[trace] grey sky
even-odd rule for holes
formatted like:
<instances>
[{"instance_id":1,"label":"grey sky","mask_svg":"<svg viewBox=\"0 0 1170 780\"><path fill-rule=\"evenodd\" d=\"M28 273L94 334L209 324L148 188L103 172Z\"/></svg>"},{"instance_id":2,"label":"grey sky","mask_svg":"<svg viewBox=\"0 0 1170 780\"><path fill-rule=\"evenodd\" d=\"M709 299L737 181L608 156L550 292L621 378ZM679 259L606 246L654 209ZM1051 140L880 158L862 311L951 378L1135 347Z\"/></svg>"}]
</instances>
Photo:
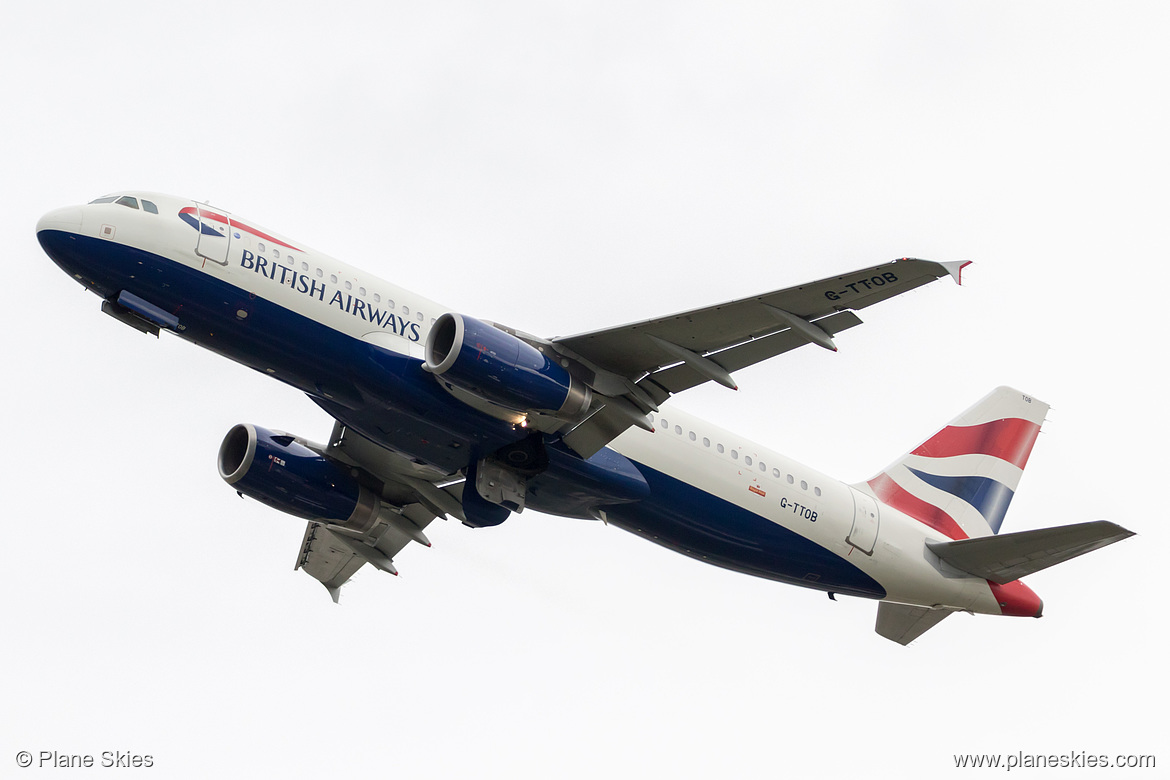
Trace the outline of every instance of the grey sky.
<instances>
[{"instance_id":1,"label":"grey sky","mask_svg":"<svg viewBox=\"0 0 1170 780\"><path fill-rule=\"evenodd\" d=\"M2 329L9 379L2 507L5 540L0 767L20 750L152 753L158 777L355 775L390 771L401 777L615 777L940 776L964 752L1156 753L1165 738L1147 703L1166 698L1166 612L1155 554L1167 545L1164 290L1170 12L1160 3L459 3L63 3L9 9L0 34L4 231L11 238ZM737 374L740 392L700 387L676 404L851 482L866 478L998 384L1011 384L1054 405L1004 530L1110 518L1140 536L1027 579L1047 605L1042 621L956 615L906 649L873 634L874 604L781 586L697 564L609 527L524 513L494 530L432 525L433 548L403 551L397 579L363 569L334 606L318 583L292 569L304 524L237 496L217 478L213 459L224 432L243 420L325 440L330 420L296 392L173 338L149 339L99 314L99 302L58 271L37 247L32 225L44 211L133 186L204 199L465 312L547 336L582 331L775 288L903 256L974 260L961 289L945 281L865 312L866 324L839 337L840 353L805 349Z\"/></svg>"}]
</instances>

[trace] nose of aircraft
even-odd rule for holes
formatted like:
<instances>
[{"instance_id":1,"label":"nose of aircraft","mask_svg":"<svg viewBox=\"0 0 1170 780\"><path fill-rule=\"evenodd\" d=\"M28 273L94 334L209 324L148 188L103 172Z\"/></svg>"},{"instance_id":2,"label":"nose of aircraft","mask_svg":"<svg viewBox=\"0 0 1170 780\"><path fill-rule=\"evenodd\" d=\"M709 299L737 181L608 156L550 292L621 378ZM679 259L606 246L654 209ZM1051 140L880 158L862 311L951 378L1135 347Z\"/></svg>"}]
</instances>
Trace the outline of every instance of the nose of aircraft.
<instances>
[{"instance_id":1,"label":"nose of aircraft","mask_svg":"<svg viewBox=\"0 0 1170 780\"><path fill-rule=\"evenodd\" d=\"M70 206L51 211L40 218L36 228L38 235L47 230L55 230L69 232L79 232L82 221L82 210L80 206Z\"/></svg>"}]
</instances>

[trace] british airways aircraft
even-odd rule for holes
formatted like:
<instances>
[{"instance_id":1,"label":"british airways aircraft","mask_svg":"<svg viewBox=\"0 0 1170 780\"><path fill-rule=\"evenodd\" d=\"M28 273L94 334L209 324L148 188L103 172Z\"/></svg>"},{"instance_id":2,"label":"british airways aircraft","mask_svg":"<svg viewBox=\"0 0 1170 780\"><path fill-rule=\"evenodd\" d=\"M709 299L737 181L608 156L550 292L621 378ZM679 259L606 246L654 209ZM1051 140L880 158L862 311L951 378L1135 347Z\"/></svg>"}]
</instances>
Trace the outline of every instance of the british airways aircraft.
<instances>
[{"instance_id":1,"label":"british airways aircraft","mask_svg":"<svg viewBox=\"0 0 1170 780\"><path fill-rule=\"evenodd\" d=\"M40 246L61 269L102 299L102 312L146 334L172 333L300 389L336 421L325 445L247 423L228 430L218 453L218 473L241 494L308 521L295 566L322 582L336 602L341 587L364 564L396 575L394 559L410 542L431 546L424 530L435 517L454 517L473 528L496 526L523 509L602 521L709 564L781 582L879 601L876 631L905 645L954 612L1040 617L1043 603L1019 578L1133 535L1116 524L1100 521L1007 534L998 533L1049 406L1016 390L1001 386L867 482L847 485L744 438L664 404L672 395L709 381L736 388L731 372L807 344L835 351L835 335L861 323L856 311L947 276L960 283L964 264L903 259L757 296L552 340L458 313L216 207L163 194L126 191L50 212L36 225Z\"/></svg>"}]
</instances>

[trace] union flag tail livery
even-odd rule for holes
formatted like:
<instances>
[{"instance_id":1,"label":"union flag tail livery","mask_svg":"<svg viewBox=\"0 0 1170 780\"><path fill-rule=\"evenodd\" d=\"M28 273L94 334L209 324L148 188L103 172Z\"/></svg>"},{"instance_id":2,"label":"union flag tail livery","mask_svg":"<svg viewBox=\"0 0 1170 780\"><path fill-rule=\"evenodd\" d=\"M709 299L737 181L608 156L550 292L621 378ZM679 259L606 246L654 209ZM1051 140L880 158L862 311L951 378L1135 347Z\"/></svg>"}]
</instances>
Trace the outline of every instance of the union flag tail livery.
<instances>
[{"instance_id":1,"label":"union flag tail livery","mask_svg":"<svg viewBox=\"0 0 1170 780\"><path fill-rule=\"evenodd\" d=\"M155 338L163 331L235 360L303 392L334 421L325 444L248 423L231 427L218 450L218 473L235 491L307 522L294 566L322 583L336 602L342 585L364 565L396 576L398 553L432 546L425 529L435 518L456 518L469 528L490 528L524 509L611 524L704 563L797 586L879 601L876 631L905 645L954 612L1040 617L1043 602L1019 578L1132 535L1105 521L1003 534L998 533L1049 407L1017 391L998 389L868 482L851 486L665 403L671 396L708 381L735 389L734 371L809 344L836 352L838 335L862 322L857 312L944 277L959 282L966 263L901 259L791 287L649 320L552 339L466 316L216 207L159 193L121 192L47 213L37 224L38 241L55 264L100 299L102 313ZM551 283L528 291L557 294L565 288Z\"/></svg>"},{"instance_id":2,"label":"union flag tail livery","mask_svg":"<svg viewBox=\"0 0 1170 780\"><path fill-rule=\"evenodd\" d=\"M999 387L865 484L878 500L928 525L951 539L985 536L999 532L1047 413L1048 405L1009 387Z\"/></svg>"},{"instance_id":3,"label":"union flag tail livery","mask_svg":"<svg viewBox=\"0 0 1170 780\"><path fill-rule=\"evenodd\" d=\"M999 387L872 479L856 488L870 492L884 505L948 538L926 540L928 555L943 577L953 572L985 578L999 615L1040 618L1044 603L1019 578L1133 535L1118 525L1102 521L997 536L1050 406L1010 387ZM938 604L932 609L888 601L880 605L876 629L882 635L905 645L958 609Z\"/></svg>"}]
</instances>

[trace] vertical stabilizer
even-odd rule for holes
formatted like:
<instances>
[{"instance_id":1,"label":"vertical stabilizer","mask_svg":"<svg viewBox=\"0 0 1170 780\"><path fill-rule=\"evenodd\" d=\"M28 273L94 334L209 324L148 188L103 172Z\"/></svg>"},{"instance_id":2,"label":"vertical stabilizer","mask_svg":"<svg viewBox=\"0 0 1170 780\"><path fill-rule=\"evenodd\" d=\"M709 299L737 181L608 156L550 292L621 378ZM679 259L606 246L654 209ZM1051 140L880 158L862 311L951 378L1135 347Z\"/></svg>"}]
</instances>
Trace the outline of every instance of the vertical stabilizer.
<instances>
[{"instance_id":1,"label":"vertical stabilizer","mask_svg":"<svg viewBox=\"0 0 1170 780\"><path fill-rule=\"evenodd\" d=\"M880 501L929 525L952 539L987 536L998 533L1048 409L1048 405L1011 388L999 387L936 433L859 488L875 495Z\"/></svg>"}]
</instances>

